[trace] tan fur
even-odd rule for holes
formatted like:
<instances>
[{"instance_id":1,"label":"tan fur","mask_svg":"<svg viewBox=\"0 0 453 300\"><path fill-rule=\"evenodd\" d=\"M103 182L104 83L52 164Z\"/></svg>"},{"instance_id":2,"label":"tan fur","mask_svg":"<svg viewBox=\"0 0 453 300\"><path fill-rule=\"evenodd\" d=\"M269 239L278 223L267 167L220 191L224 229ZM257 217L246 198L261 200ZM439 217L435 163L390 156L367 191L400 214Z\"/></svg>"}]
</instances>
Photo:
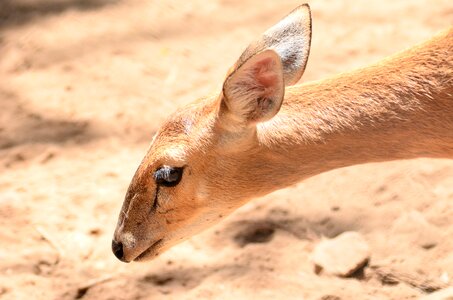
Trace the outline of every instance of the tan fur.
<instances>
[{"instance_id":1,"label":"tan fur","mask_svg":"<svg viewBox=\"0 0 453 300\"><path fill-rule=\"evenodd\" d=\"M222 96L209 97L178 111L163 125L131 182L118 223L114 238L124 243L124 259L128 261L152 258L171 246L210 226L251 199L296 183L305 178L333 169L363 163L422 157L453 158L453 29L450 28L423 44L400 53L369 67L324 80L287 88L280 111L269 121L238 130L224 117L229 111ZM183 178L177 186L171 188L157 187L151 174L162 165L185 168ZM260 52L266 46L248 46L245 56L249 59L254 56L250 49ZM230 72L230 77L244 62L242 56ZM151 210L154 199L160 202L155 212ZM305 67L305 62L297 71L299 78ZM174 149L178 149L178 155L174 155ZM303 28L310 28L307 22ZM158 240L157 245L148 250Z\"/></svg>"}]
</instances>

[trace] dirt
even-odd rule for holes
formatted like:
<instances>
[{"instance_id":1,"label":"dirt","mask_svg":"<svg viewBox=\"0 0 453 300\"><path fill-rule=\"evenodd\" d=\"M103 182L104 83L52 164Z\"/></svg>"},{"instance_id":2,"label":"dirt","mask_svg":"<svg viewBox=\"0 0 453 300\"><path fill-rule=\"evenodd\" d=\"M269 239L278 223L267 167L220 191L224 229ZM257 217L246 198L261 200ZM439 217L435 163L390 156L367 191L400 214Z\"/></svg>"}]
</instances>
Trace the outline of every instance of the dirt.
<instances>
[{"instance_id":1,"label":"dirt","mask_svg":"<svg viewBox=\"0 0 453 300\"><path fill-rule=\"evenodd\" d=\"M172 249L152 262L123 264L111 254L110 244L118 213L129 182L159 124L177 107L220 88L224 75L250 41L298 5L300 1L215 0L211 1L75 0L1 0L0 8L0 299L362 299L414 299L451 285L453 274L453 161L424 159L363 165L332 171L249 203L217 226ZM310 1L313 12L313 41L308 67L302 81L316 80L365 65L424 40L453 23L453 4L450 0L374 1ZM324 237L334 237L345 231L359 231L370 245L371 259L361 274L348 278L317 274L310 259L313 248ZM407 214L414 214L434 235L426 248L417 242L417 225L401 224Z\"/></svg>"}]
</instances>

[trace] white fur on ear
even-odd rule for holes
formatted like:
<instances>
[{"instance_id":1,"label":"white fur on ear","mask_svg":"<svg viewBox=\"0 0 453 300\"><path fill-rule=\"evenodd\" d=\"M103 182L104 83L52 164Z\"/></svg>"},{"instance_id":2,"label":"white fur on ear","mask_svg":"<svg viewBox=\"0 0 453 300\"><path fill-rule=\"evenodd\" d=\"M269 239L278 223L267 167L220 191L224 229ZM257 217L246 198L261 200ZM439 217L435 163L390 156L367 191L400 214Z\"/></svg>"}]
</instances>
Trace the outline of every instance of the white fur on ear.
<instances>
[{"instance_id":1,"label":"white fur on ear","mask_svg":"<svg viewBox=\"0 0 453 300\"><path fill-rule=\"evenodd\" d=\"M261 37L249 45L238 60L237 65L240 65L254 55L266 49L273 49L280 57L282 63L285 83L286 86L295 84L301 77L305 69L308 59L311 41L311 13L308 4L303 4L295 9L284 18L265 32Z\"/></svg>"},{"instance_id":2,"label":"white fur on ear","mask_svg":"<svg viewBox=\"0 0 453 300\"><path fill-rule=\"evenodd\" d=\"M263 39L268 41L269 47L277 52L281 59L284 71L285 85L293 85L299 80L303 73L308 59L311 40L311 14L308 4L304 4L295 9L287 16L278 23L266 31L263 35Z\"/></svg>"},{"instance_id":3,"label":"white fur on ear","mask_svg":"<svg viewBox=\"0 0 453 300\"><path fill-rule=\"evenodd\" d=\"M311 15L308 3L298 7L274 26L269 29L258 39L247 47L238 60L223 85L223 97L219 113L221 117L221 124L233 131L268 120L274 116L280 109L283 99L285 86L295 84L301 77L305 69L309 54L311 38Z\"/></svg>"},{"instance_id":4,"label":"white fur on ear","mask_svg":"<svg viewBox=\"0 0 453 300\"><path fill-rule=\"evenodd\" d=\"M268 49L253 56L246 61L227 78L224 84L223 90L224 98L223 100L227 108L227 114L237 122L242 125L250 125L265 121L273 117L280 109L284 95L284 87L283 70L279 56L274 50Z\"/></svg>"}]
</instances>

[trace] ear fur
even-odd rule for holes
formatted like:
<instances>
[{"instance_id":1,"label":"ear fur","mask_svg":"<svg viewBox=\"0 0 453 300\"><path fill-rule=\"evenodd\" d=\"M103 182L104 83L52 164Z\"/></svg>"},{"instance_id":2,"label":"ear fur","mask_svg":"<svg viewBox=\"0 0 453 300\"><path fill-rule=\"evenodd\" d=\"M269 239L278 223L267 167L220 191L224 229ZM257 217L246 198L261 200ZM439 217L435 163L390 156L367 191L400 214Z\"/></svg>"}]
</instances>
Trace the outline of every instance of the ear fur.
<instances>
[{"instance_id":1,"label":"ear fur","mask_svg":"<svg viewBox=\"0 0 453 300\"><path fill-rule=\"evenodd\" d=\"M282 62L285 82L285 86L294 85L300 79L305 69L308 59L311 42L311 34L312 30L311 13L310 8L308 4L303 4L295 9L280 21L263 33L261 37L249 45L240 57L235 66L239 66L254 55L266 49L273 49L279 55Z\"/></svg>"},{"instance_id":2,"label":"ear fur","mask_svg":"<svg viewBox=\"0 0 453 300\"><path fill-rule=\"evenodd\" d=\"M257 54L248 60L226 79L223 89L223 100L227 108L230 119L239 125L251 125L268 120L274 116L280 108L284 95L284 83L282 67L280 59L275 51L268 49Z\"/></svg>"},{"instance_id":3,"label":"ear fur","mask_svg":"<svg viewBox=\"0 0 453 300\"><path fill-rule=\"evenodd\" d=\"M223 124L231 128L248 126L268 120L274 116L280 109L283 99L285 86L295 84L301 77L305 69L309 53L311 37L311 17L309 5L305 4L297 8L275 25L269 29L257 40L249 45L232 68L224 83L220 111Z\"/></svg>"}]
</instances>

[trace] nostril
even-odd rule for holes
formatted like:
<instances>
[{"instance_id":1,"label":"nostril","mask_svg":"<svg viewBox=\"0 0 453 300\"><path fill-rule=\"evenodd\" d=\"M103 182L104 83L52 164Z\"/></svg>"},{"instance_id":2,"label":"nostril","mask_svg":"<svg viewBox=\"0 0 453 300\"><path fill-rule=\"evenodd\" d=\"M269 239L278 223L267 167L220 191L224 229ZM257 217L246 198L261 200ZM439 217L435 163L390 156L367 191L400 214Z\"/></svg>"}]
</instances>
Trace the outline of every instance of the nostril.
<instances>
[{"instance_id":1,"label":"nostril","mask_svg":"<svg viewBox=\"0 0 453 300\"><path fill-rule=\"evenodd\" d=\"M124 258L123 245L121 242L117 242L114 240L112 240L112 250L115 256L120 260L124 262L125 262Z\"/></svg>"}]
</instances>

